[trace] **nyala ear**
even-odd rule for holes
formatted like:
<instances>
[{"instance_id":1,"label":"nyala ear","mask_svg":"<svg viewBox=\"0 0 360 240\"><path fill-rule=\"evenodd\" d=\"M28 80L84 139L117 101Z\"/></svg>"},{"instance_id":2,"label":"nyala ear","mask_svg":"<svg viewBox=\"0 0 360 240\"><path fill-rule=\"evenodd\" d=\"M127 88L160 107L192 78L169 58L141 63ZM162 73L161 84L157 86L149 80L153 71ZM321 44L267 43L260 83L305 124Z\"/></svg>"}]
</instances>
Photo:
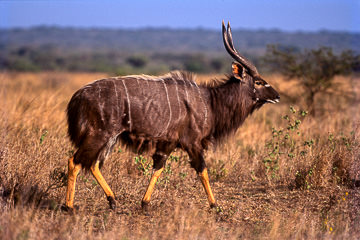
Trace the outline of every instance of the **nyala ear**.
<instances>
[{"instance_id":1,"label":"nyala ear","mask_svg":"<svg viewBox=\"0 0 360 240\"><path fill-rule=\"evenodd\" d=\"M242 80L244 78L245 74L245 70L243 66L239 63L237 62L233 62L232 65L232 72L235 78L239 79L237 80Z\"/></svg>"}]
</instances>

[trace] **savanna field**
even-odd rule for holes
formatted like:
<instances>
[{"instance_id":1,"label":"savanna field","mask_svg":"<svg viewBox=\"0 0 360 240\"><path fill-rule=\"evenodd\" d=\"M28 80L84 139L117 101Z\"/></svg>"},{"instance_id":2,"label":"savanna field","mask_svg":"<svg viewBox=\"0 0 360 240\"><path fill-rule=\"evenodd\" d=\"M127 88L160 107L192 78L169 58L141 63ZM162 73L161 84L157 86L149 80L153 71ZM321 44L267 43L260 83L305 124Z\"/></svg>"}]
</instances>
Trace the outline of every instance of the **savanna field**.
<instances>
[{"instance_id":1,"label":"savanna field","mask_svg":"<svg viewBox=\"0 0 360 240\"><path fill-rule=\"evenodd\" d=\"M67 160L75 151L68 138L65 110L68 102L75 91L86 83L109 75L100 73L77 73L55 72L25 73L1 72L0 80L0 239L263 239L360 239L360 77L355 75L335 78L333 89L316 96L316 116L311 116L306 112L302 89L296 80L289 80L279 75L265 75L264 77L282 96L279 104L267 104L248 118L235 135L229 138L214 150L209 150L206 155L212 189L219 205L217 209L210 209L205 193L196 173L190 166L187 154L179 150L172 153L153 193L149 211L145 214L141 209L141 200L150 179L152 162L151 157L128 152L120 145L116 146L102 169L102 173L116 195L117 207L115 211L110 210L104 193L91 175L82 171L78 177L75 198L76 214L60 210L65 201L67 174ZM221 76L199 75L196 80L200 83Z\"/></svg>"}]
</instances>

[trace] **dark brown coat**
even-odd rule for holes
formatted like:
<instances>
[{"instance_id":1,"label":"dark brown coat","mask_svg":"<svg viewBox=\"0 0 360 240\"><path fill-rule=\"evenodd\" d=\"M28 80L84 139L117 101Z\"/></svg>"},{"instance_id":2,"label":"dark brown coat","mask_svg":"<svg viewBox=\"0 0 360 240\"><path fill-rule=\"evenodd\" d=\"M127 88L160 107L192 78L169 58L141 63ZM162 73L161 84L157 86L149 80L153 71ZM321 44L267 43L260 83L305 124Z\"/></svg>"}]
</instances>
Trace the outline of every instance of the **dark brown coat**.
<instances>
[{"instance_id":1,"label":"dark brown coat","mask_svg":"<svg viewBox=\"0 0 360 240\"><path fill-rule=\"evenodd\" d=\"M68 132L71 140L79 150L75 157L75 163L81 163L83 167L87 169L97 160L102 163L111 150L113 145L119 140L124 144L136 151L162 151L165 147L166 153L177 147L200 154L213 143L237 129L249 114L263 105L267 101L255 101L254 85L249 75L242 82L231 76L216 86L198 85L195 81L195 76L189 73L176 71L163 76L157 77L143 75L139 76L130 76L109 78L96 81L83 87L74 94L68 106ZM201 171L203 166L195 170Z\"/></svg>"}]
</instances>

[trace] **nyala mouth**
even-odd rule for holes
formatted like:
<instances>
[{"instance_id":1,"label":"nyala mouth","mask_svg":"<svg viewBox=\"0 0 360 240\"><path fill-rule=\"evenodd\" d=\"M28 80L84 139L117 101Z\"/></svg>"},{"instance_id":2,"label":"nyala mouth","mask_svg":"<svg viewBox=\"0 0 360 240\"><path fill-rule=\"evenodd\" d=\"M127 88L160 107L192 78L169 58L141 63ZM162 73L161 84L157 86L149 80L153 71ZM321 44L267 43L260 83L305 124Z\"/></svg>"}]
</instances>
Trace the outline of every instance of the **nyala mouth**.
<instances>
[{"instance_id":1,"label":"nyala mouth","mask_svg":"<svg viewBox=\"0 0 360 240\"><path fill-rule=\"evenodd\" d=\"M279 99L272 100L270 99L265 100L270 103L274 104L279 102Z\"/></svg>"}]
</instances>

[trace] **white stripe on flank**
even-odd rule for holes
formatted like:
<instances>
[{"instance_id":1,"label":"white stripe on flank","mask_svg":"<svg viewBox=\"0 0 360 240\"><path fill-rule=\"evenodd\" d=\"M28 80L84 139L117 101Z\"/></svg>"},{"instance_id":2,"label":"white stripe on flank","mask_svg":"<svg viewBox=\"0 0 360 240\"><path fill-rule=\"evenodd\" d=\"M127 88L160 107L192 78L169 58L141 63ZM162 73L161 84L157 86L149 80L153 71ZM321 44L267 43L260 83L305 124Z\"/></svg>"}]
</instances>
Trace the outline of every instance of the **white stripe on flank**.
<instances>
[{"instance_id":1,"label":"white stripe on flank","mask_svg":"<svg viewBox=\"0 0 360 240\"><path fill-rule=\"evenodd\" d=\"M101 99L101 88L99 82L97 85L99 90L98 91L98 98Z\"/></svg>"},{"instance_id":2,"label":"white stripe on flank","mask_svg":"<svg viewBox=\"0 0 360 240\"><path fill-rule=\"evenodd\" d=\"M165 90L166 94L169 107L169 119L166 127L161 134L161 135L165 132L166 132L170 124L172 117L171 103L170 102L167 88L164 80L162 80Z\"/></svg>"},{"instance_id":3,"label":"white stripe on flank","mask_svg":"<svg viewBox=\"0 0 360 240\"><path fill-rule=\"evenodd\" d=\"M129 122L130 132L132 129L131 116L131 112L130 101L129 96L126 85L125 84L124 79L121 79L125 90L128 102L128 109L129 113L128 111L129 118Z\"/></svg>"},{"instance_id":4,"label":"white stripe on flank","mask_svg":"<svg viewBox=\"0 0 360 240\"><path fill-rule=\"evenodd\" d=\"M181 118L181 106L178 90L178 86L176 85L178 85L175 79L172 80L176 83L175 84L177 97L179 108L179 115Z\"/></svg>"},{"instance_id":5,"label":"white stripe on flank","mask_svg":"<svg viewBox=\"0 0 360 240\"><path fill-rule=\"evenodd\" d=\"M184 83L184 87L186 95L186 101L189 102L188 98L188 94L187 90L186 81L182 79L182 80Z\"/></svg>"},{"instance_id":6,"label":"white stripe on flank","mask_svg":"<svg viewBox=\"0 0 360 240\"><path fill-rule=\"evenodd\" d=\"M104 122L104 111L103 113L104 106L104 102L102 102L101 95L101 87L99 83L100 82L97 82L98 92L98 99L100 114L102 122Z\"/></svg>"},{"instance_id":7,"label":"white stripe on flank","mask_svg":"<svg viewBox=\"0 0 360 240\"><path fill-rule=\"evenodd\" d=\"M141 94L144 95L144 88L140 85L139 80L140 79L136 78L137 84L139 89L141 89ZM146 82L148 82L147 80Z\"/></svg>"},{"instance_id":8,"label":"white stripe on flank","mask_svg":"<svg viewBox=\"0 0 360 240\"><path fill-rule=\"evenodd\" d=\"M117 112L117 119L120 119L120 113L119 104L118 93L115 82L116 81L112 80L113 86L114 84L114 89L116 98Z\"/></svg>"},{"instance_id":9,"label":"white stripe on flank","mask_svg":"<svg viewBox=\"0 0 360 240\"><path fill-rule=\"evenodd\" d=\"M200 90L199 86L195 83L197 82L194 82L198 90L199 95L204 105L205 111L205 115L204 113L205 117L204 116L205 119L205 123L207 123L207 107L205 101L202 96Z\"/></svg>"}]
</instances>

